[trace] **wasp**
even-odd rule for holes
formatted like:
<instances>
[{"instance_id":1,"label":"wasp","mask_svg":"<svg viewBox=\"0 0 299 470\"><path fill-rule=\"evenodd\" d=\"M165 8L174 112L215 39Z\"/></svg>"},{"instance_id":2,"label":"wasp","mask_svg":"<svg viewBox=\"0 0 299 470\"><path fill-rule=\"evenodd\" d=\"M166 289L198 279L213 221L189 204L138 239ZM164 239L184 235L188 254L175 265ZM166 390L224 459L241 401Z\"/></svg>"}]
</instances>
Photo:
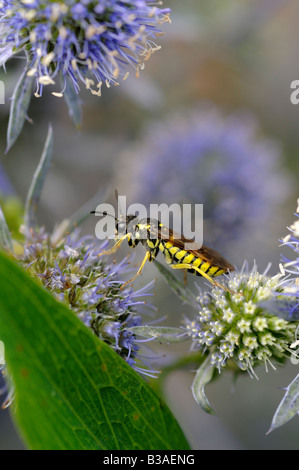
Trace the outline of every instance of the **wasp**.
<instances>
[{"instance_id":1,"label":"wasp","mask_svg":"<svg viewBox=\"0 0 299 470\"><path fill-rule=\"evenodd\" d=\"M125 282L122 287L134 281L141 273L147 261L153 262L161 251L167 264L173 269L182 269L193 274L204 277L214 285L220 287L225 290L228 290L213 279L214 277L234 271L234 267L227 261L216 251L203 245L197 250L191 250L185 249L186 245L194 242L176 233L157 220L148 218L139 220L136 215L128 215L124 218L116 220L115 234L124 233L111 249L98 254L99 257L105 254L113 254L126 239L130 247L134 248L140 243L145 247L146 253L144 258L135 276L131 279ZM90 213L100 214L94 211ZM131 223L136 219L135 224ZM108 215L105 213L99 215Z\"/></svg>"}]
</instances>

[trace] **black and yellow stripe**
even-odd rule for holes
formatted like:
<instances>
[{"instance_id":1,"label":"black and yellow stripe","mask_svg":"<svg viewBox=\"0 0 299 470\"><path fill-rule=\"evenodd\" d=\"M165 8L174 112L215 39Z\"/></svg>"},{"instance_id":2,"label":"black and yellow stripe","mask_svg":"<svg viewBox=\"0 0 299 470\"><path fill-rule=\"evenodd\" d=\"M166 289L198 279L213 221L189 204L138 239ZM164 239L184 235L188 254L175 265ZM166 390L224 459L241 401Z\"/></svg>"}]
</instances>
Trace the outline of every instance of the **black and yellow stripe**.
<instances>
[{"instance_id":1,"label":"black and yellow stripe","mask_svg":"<svg viewBox=\"0 0 299 470\"><path fill-rule=\"evenodd\" d=\"M163 254L167 263L170 264L178 263L191 265L199 269L203 272L207 274L212 277L224 274L226 270L218 266L216 266L204 260L198 256L196 256L186 250L181 249L173 245L170 241L160 240L159 243L159 249ZM201 276L200 272L194 269L190 268L188 272Z\"/></svg>"},{"instance_id":2,"label":"black and yellow stripe","mask_svg":"<svg viewBox=\"0 0 299 470\"><path fill-rule=\"evenodd\" d=\"M112 249L102 253L98 256L114 252L121 244L126 239L129 245L134 248L141 242L144 246L146 250L146 254L136 275L124 284L124 286L135 279L141 273L146 261L154 261L161 251L168 265L174 269L181 269L205 278L215 285L227 290L211 278L230 272L235 268L230 264L220 255L214 250L203 245L199 250L185 250L185 244L193 241L189 240L176 234L158 221L153 219L142 219L136 223L134 230L127 230L126 234L118 240ZM127 229L129 224L135 216L127 216Z\"/></svg>"},{"instance_id":3,"label":"black and yellow stripe","mask_svg":"<svg viewBox=\"0 0 299 470\"><path fill-rule=\"evenodd\" d=\"M188 265L187 271L196 275L201 276L205 274L210 277L213 277L224 274L227 270L200 257L200 252L194 254L194 252L190 252L175 245L170 239L156 238L151 238L151 230L153 233L153 225L149 223L138 223L136 226L136 235L133 244L135 247L139 240L143 243L149 253L148 261L153 261L159 253L159 251L162 252L168 265L180 265L184 266ZM160 223L158 224L159 229L164 226Z\"/></svg>"}]
</instances>

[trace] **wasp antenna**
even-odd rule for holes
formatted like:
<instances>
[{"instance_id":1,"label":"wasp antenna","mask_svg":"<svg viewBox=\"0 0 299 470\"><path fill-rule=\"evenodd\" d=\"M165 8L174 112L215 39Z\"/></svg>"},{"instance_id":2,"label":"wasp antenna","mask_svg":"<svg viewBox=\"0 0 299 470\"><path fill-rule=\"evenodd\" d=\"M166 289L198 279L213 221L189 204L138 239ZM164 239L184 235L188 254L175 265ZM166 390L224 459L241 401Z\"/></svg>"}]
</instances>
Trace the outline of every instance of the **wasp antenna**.
<instances>
[{"instance_id":1,"label":"wasp antenna","mask_svg":"<svg viewBox=\"0 0 299 470\"><path fill-rule=\"evenodd\" d=\"M107 213L103 212L103 213L96 211L91 211L90 214L103 215L107 215Z\"/></svg>"},{"instance_id":2,"label":"wasp antenna","mask_svg":"<svg viewBox=\"0 0 299 470\"><path fill-rule=\"evenodd\" d=\"M90 214L94 214L102 216L109 216L113 218L115 220L117 220L117 218L111 214L107 213L107 211L102 212L96 211L91 211Z\"/></svg>"}]
</instances>

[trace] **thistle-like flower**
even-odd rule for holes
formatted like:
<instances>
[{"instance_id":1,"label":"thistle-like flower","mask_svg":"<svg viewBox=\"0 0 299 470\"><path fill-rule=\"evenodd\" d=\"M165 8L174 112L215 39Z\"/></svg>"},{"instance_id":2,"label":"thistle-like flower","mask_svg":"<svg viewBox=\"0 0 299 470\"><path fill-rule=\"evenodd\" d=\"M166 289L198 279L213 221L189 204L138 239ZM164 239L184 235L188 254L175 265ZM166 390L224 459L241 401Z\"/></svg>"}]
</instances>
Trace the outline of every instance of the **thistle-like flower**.
<instances>
[{"instance_id":1,"label":"thistle-like flower","mask_svg":"<svg viewBox=\"0 0 299 470\"><path fill-rule=\"evenodd\" d=\"M150 309L154 308L150 304L146 304L143 298L149 296L152 282L135 292L131 286L122 290L122 278L128 269L129 261L127 257L117 264L108 259L103 261L104 256L98 257L99 253L105 248L106 243L100 245L98 240L90 236L80 237L77 229L69 235L62 235L60 228L51 235L42 228L29 229L22 225L23 241L13 242L14 254L19 264L33 277L39 280L43 286L57 298L69 307L87 327L103 341L107 344L136 371L145 376L156 377L157 372L143 366L142 358L137 355L140 348L138 343L145 340L138 340L130 328L142 325L141 310L145 305ZM0 395L6 396L2 408L8 408L14 399L14 386L6 372L5 364L0 367L0 371L6 379L4 385L0 390Z\"/></svg>"},{"instance_id":2,"label":"thistle-like flower","mask_svg":"<svg viewBox=\"0 0 299 470\"><path fill-rule=\"evenodd\" d=\"M283 255L282 257L281 270L285 277L284 298L274 303L279 316L291 321L294 320L299 320L299 198L296 215L297 219L289 228L289 234L282 239L282 245L293 250L295 257L291 257Z\"/></svg>"},{"instance_id":3,"label":"thistle-like flower","mask_svg":"<svg viewBox=\"0 0 299 470\"><path fill-rule=\"evenodd\" d=\"M234 255L236 251L236 242L242 241L242 257L249 242L251 247L255 242L257 233L261 234L261 226L266 226L265 217L272 212L275 203L282 200L288 192L289 181L283 171L279 170L280 150L278 145L273 141L259 136L256 122L253 117L242 113L225 116L215 107L209 105L187 113L183 112L157 123L146 129L144 136L135 149L129 149L126 156L135 160L133 165L126 166L130 169L130 177L133 182L130 198L144 204L161 203L188 203L195 204L202 203L204 207L204 235L210 246L217 248L221 246L228 256L228 249ZM276 187L280 188L279 194Z\"/></svg>"},{"instance_id":4,"label":"thistle-like flower","mask_svg":"<svg viewBox=\"0 0 299 470\"><path fill-rule=\"evenodd\" d=\"M122 276L128 270L129 260L126 258L116 265L109 257L104 261L105 256L97 257L105 246L91 236L79 237L76 230L72 234L57 238L55 231L52 235L46 233L44 229L28 230L23 227L25 238L23 245L18 245L17 256L18 261L30 275L40 280L43 286L48 290L59 300L65 303L96 335L113 349L136 370L151 376L151 371L139 367L137 363L137 355L139 348L135 335L129 331L129 327L141 325L140 309L146 302L141 298L151 295L149 291L152 283L137 291L128 286L122 290Z\"/></svg>"},{"instance_id":5,"label":"thistle-like flower","mask_svg":"<svg viewBox=\"0 0 299 470\"><path fill-rule=\"evenodd\" d=\"M64 82L63 91L52 93L57 96L61 96L67 84L68 77L78 93L80 81L94 94L100 96L102 84L111 85L118 85L118 81L127 78L130 68L134 68L137 76L152 53L160 48L155 42L155 38L161 34L160 25L169 20L169 9L158 8L161 2L149 0L103 0L99 1L81 0L56 1L30 0L15 1L11 0L2 0L0 4L0 63L3 64L17 52L25 51L27 56L27 75L36 77L37 85L35 96L42 96L43 85L54 85L58 75L62 75Z\"/></svg>"},{"instance_id":6,"label":"thistle-like flower","mask_svg":"<svg viewBox=\"0 0 299 470\"><path fill-rule=\"evenodd\" d=\"M282 241L284 245L290 248L294 251L296 258L292 260L284 256L283 259L283 266L286 272L293 274L298 277L299 273L299 198L298 200L298 205L296 215L297 219L289 228L289 233Z\"/></svg>"},{"instance_id":7,"label":"thistle-like flower","mask_svg":"<svg viewBox=\"0 0 299 470\"><path fill-rule=\"evenodd\" d=\"M186 320L186 327L192 340L193 348L202 351L210 356L210 366L217 368L219 372L226 367L246 371L252 376L256 376L254 369L257 365L264 363L267 369L268 364L275 367L272 361L281 363L294 352L289 348L294 340L295 331L298 325L296 322L289 322L272 314L271 310L264 308L264 302L272 298L276 294L280 296L283 292L283 285L280 281L281 275L269 277L266 272L260 274L255 266L250 272L245 264L240 272L230 274L224 283L231 292L227 292L215 286L210 292L201 293L198 297L199 313L195 320Z\"/></svg>"},{"instance_id":8,"label":"thistle-like flower","mask_svg":"<svg viewBox=\"0 0 299 470\"><path fill-rule=\"evenodd\" d=\"M294 251L295 255L294 259L284 256L282 258L281 271L284 276L284 284L283 297L279 296L270 306L275 310L280 317L286 319L291 322L297 321L297 325L295 335L295 340L290 346L293 351L291 361L294 365L298 365L298 343L298 333L299 329L298 325L299 315L299 259L299 218L289 228L289 234L282 240L282 244ZM269 432L283 425L298 414L298 393L299 375L297 375L285 389L285 394L276 411L273 417ZM299 217L299 200L298 198L296 216Z\"/></svg>"},{"instance_id":9,"label":"thistle-like flower","mask_svg":"<svg viewBox=\"0 0 299 470\"><path fill-rule=\"evenodd\" d=\"M127 272L130 262L127 257L117 264L107 255L101 253L107 246L108 240L102 243L93 236L79 237L78 224L82 223L86 215L86 206L78 210L74 216L65 220L51 233L47 233L44 228L40 228L36 218L36 211L52 156L52 130L50 126L41 158L29 189L25 206L24 223L20 228L22 238L18 239L10 233L6 218L0 206L0 248L9 252L26 271L30 275L38 280L55 298L68 306L80 320L108 345L135 370L142 374L155 377L156 372L142 366L142 361L138 354L140 341L130 327L141 326L142 320L140 315L142 306L153 309L151 305L146 303L143 298L149 296L152 282L135 292L131 286L123 287L123 275ZM13 384L10 384L7 399L4 406L8 406L13 398ZM5 367L1 367L0 372L5 373ZM5 383L9 384L9 376Z\"/></svg>"}]
</instances>

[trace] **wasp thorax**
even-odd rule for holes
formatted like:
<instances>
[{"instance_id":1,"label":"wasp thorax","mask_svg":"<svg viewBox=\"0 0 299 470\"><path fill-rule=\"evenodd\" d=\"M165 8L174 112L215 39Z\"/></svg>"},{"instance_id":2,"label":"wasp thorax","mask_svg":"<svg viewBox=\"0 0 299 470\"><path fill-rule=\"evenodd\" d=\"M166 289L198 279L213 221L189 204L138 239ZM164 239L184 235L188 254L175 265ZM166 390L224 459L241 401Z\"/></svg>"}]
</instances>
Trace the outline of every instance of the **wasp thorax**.
<instances>
[{"instance_id":1,"label":"wasp thorax","mask_svg":"<svg viewBox=\"0 0 299 470\"><path fill-rule=\"evenodd\" d=\"M116 235L121 236L123 236L127 234L132 234L136 231L136 227L137 221L136 215L128 215L128 216L120 218L121 219L116 219L116 224L115 231ZM131 222L135 219L136 219L136 223Z\"/></svg>"}]
</instances>

